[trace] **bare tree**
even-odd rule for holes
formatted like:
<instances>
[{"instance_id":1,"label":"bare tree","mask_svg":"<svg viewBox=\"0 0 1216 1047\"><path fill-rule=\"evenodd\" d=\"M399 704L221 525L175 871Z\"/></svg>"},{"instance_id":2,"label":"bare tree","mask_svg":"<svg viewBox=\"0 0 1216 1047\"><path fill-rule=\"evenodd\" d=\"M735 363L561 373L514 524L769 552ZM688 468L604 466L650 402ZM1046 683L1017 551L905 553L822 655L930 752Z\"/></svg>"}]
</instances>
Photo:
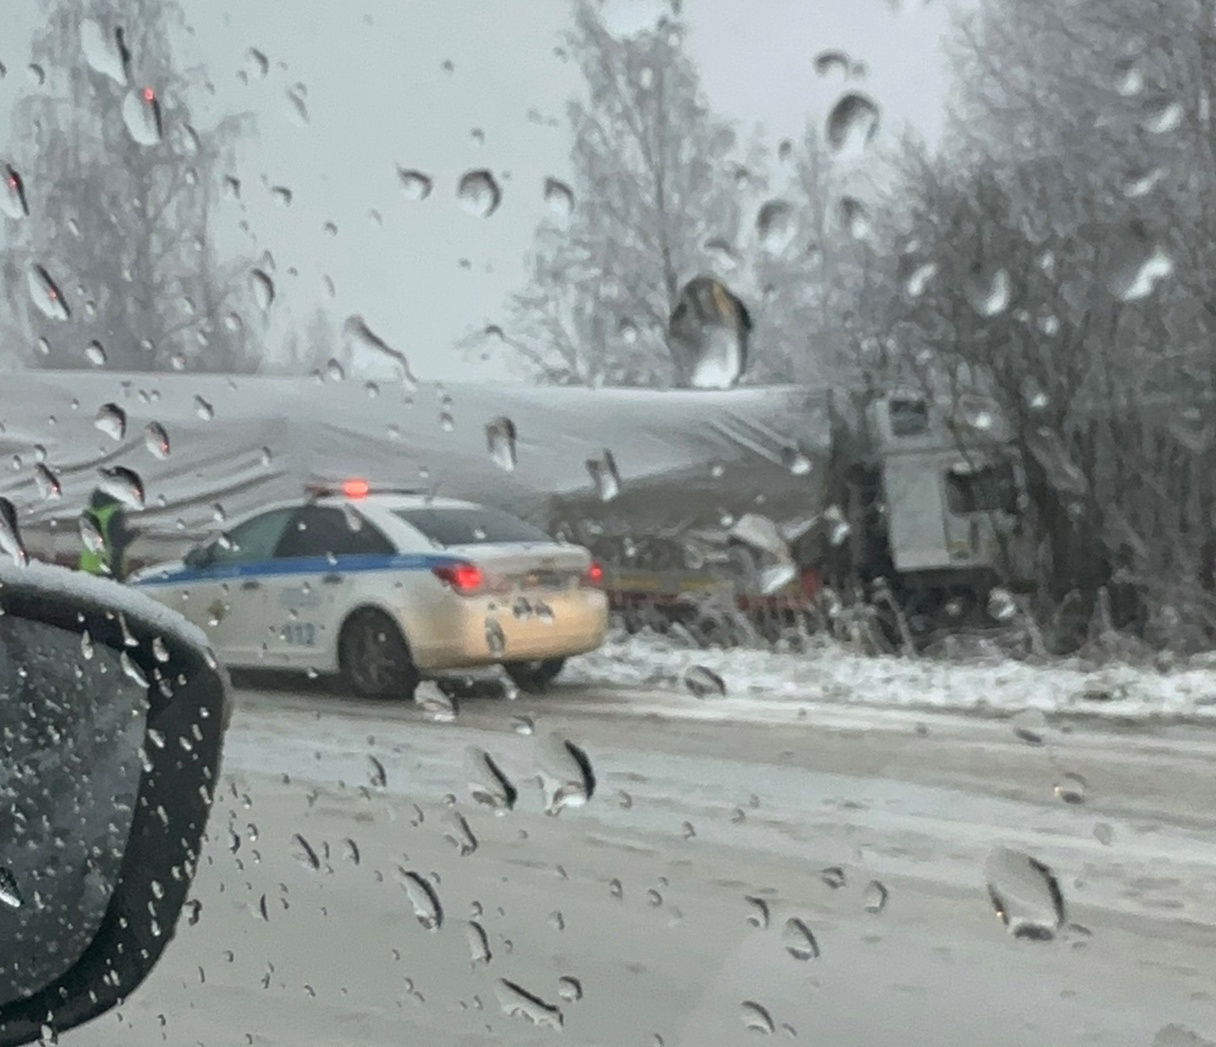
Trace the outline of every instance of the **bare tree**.
<instances>
[{"instance_id":1,"label":"bare tree","mask_svg":"<svg viewBox=\"0 0 1216 1047\"><path fill-rule=\"evenodd\" d=\"M1171 620L1212 618L1216 549L1214 481L1207 458L1216 442L1216 310L1210 275L1216 251L1216 173L1212 116L1216 31L1211 0L1164 5L1086 0L1069 5L992 0L960 21L952 49L959 74L946 146L938 158L905 155L903 223L888 236L906 244L903 277L918 273L914 295L906 278L897 311L908 356L919 355L932 382L995 394L1015 422L1026 462L1035 517L1048 542L1045 580L1058 597L1079 589L1089 605L1103 586L1121 595L1115 618L1144 625L1147 612L1162 635Z\"/></svg>"},{"instance_id":2,"label":"bare tree","mask_svg":"<svg viewBox=\"0 0 1216 1047\"><path fill-rule=\"evenodd\" d=\"M178 66L173 45L185 35L180 7L157 0L44 0L46 27L33 39L32 56L46 81L16 104L12 164L22 180L30 216L16 224L5 251L6 291L27 345L44 336L36 363L60 367L88 367L104 356L110 366L123 369L185 368L232 370L252 367L242 315L247 291L243 263L223 264L217 256L211 229L212 209L233 143L250 127L249 117L228 117L209 129L195 125L188 99L206 83L203 70ZM58 298L50 310L36 308L47 291Z\"/></svg>"},{"instance_id":3,"label":"bare tree","mask_svg":"<svg viewBox=\"0 0 1216 1047\"><path fill-rule=\"evenodd\" d=\"M508 342L543 380L565 383L663 384L672 378L665 331L682 284L693 276L718 269L714 240L732 241L740 210L734 171L735 134L730 124L714 116L704 101L695 67L683 49L685 29L675 10L652 29L624 37L613 36L588 0L577 0L567 46L586 76L588 101L571 102L568 115L575 140L572 155L574 176L568 197L556 186L550 196L561 211L574 199L569 215L549 221L538 232L528 287L515 298Z\"/></svg>"}]
</instances>

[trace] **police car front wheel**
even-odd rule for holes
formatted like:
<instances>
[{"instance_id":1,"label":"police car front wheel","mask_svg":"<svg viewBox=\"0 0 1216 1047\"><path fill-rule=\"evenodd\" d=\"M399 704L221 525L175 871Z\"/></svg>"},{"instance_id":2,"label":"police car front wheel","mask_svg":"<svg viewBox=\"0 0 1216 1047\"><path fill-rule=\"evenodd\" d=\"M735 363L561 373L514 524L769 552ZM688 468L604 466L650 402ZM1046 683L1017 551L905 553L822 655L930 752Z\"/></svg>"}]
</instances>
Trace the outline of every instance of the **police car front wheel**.
<instances>
[{"instance_id":1,"label":"police car front wheel","mask_svg":"<svg viewBox=\"0 0 1216 1047\"><path fill-rule=\"evenodd\" d=\"M354 693L362 697L412 699L419 680L419 674L410 654L409 648L398 626L389 616L378 610L364 609L353 613L342 628L339 643L339 664L343 680Z\"/></svg>"}]
</instances>

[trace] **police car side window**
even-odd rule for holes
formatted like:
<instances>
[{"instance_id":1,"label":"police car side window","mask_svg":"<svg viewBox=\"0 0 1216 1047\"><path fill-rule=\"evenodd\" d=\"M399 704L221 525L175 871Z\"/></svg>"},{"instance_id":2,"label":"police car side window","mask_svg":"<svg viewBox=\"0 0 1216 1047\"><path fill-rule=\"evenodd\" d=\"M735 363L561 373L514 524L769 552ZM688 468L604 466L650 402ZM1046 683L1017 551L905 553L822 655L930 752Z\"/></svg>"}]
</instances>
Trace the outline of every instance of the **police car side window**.
<instances>
[{"instance_id":1,"label":"police car side window","mask_svg":"<svg viewBox=\"0 0 1216 1047\"><path fill-rule=\"evenodd\" d=\"M270 558L287 522L294 510L288 508L270 511L248 520L232 529L227 545L216 544L213 548L212 563L259 561Z\"/></svg>"},{"instance_id":2,"label":"police car side window","mask_svg":"<svg viewBox=\"0 0 1216 1047\"><path fill-rule=\"evenodd\" d=\"M360 518L358 529L352 528L343 512L335 508L309 506L298 510L283 534L274 553L276 558L310 557L346 555L391 554L396 551L390 541L367 520Z\"/></svg>"}]
</instances>

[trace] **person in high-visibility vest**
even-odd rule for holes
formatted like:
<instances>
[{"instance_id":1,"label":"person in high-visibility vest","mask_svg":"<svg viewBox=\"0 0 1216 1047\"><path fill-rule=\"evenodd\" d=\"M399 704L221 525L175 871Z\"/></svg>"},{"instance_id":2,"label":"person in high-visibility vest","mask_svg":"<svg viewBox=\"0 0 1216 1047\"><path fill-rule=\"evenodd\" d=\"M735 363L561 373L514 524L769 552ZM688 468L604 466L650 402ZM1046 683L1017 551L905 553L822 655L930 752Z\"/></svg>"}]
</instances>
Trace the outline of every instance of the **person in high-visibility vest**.
<instances>
[{"instance_id":1,"label":"person in high-visibility vest","mask_svg":"<svg viewBox=\"0 0 1216 1047\"><path fill-rule=\"evenodd\" d=\"M96 575L108 576L122 582L127 574L126 555L131 543L139 532L127 526L125 508L118 499L101 489L93 491L90 502L83 515L96 529L102 540L101 548L97 548L95 543L85 542L79 560L79 570Z\"/></svg>"}]
</instances>

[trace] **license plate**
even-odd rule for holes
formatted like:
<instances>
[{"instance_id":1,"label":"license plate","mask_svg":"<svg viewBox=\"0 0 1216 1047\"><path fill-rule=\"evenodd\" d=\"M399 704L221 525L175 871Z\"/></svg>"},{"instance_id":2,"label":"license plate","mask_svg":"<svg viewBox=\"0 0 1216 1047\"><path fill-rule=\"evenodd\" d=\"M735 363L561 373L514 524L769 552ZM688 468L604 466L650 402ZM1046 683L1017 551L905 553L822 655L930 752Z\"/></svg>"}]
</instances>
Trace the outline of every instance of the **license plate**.
<instances>
[{"instance_id":1,"label":"license plate","mask_svg":"<svg viewBox=\"0 0 1216 1047\"><path fill-rule=\"evenodd\" d=\"M564 587L565 579L561 573L553 571L530 572L522 581L524 588L531 588L554 589Z\"/></svg>"}]
</instances>

